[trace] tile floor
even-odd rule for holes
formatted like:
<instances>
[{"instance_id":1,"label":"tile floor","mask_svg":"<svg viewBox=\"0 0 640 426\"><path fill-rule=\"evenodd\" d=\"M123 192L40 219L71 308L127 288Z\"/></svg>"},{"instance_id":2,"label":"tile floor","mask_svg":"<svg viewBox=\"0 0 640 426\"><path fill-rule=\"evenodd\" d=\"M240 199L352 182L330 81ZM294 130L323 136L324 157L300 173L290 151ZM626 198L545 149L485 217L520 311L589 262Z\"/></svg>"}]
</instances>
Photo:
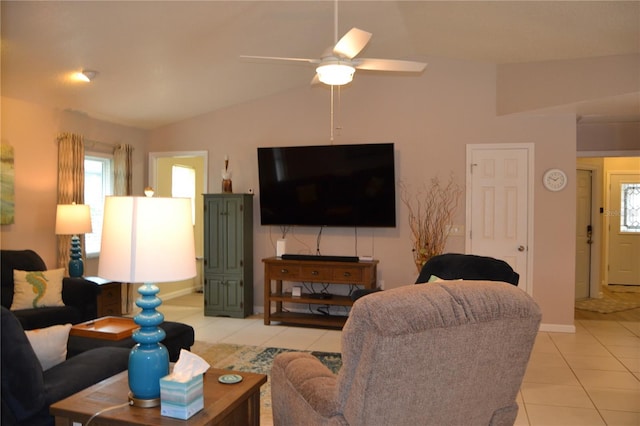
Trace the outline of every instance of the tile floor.
<instances>
[{"instance_id":1,"label":"tile floor","mask_svg":"<svg viewBox=\"0 0 640 426\"><path fill-rule=\"evenodd\" d=\"M520 408L516 425L546 426L595 425L640 425L640 322L607 321L603 320L576 320L576 334L543 332L538 334L531 358L518 398ZM194 327L197 340L215 342L335 352L340 352L340 331L275 325L265 326L260 316L241 319L214 317L205 317L198 302L202 296L195 294L186 296L186 303L176 299L165 302L160 308L167 320L187 323Z\"/></svg>"}]
</instances>

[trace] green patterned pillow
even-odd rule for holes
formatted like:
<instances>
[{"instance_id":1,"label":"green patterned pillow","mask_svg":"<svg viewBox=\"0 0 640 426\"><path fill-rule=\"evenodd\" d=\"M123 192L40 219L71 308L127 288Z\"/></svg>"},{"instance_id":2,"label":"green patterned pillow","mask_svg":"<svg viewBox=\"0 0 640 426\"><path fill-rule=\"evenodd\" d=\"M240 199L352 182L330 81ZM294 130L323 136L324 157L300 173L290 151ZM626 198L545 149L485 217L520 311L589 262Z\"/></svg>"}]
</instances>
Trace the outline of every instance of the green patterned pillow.
<instances>
[{"instance_id":1,"label":"green patterned pillow","mask_svg":"<svg viewBox=\"0 0 640 426\"><path fill-rule=\"evenodd\" d=\"M62 282L64 274L64 268L45 271L26 271L14 270L14 298L10 309L15 310L56 306L65 306L62 300Z\"/></svg>"}]
</instances>

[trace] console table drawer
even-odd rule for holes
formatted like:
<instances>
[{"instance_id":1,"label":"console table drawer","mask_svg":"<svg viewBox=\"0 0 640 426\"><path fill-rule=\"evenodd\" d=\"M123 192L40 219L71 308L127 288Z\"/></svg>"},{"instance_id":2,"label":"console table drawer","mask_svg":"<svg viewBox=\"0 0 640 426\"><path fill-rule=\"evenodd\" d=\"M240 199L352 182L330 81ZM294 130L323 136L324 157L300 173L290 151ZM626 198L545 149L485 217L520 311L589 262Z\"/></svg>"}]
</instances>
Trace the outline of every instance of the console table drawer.
<instances>
[{"instance_id":1,"label":"console table drawer","mask_svg":"<svg viewBox=\"0 0 640 426\"><path fill-rule=\"evenodd\" d=\"M281 264L277 265L269 265L269 274L273 279L282 280L293 280L297 279L300 275L300 266L291 264Z\"/></svg>"},{"instance_id":2,"label":"console table drawer","mask_svg":"<svg viewBox=\"0 0 640 426\"><path fill-rule=\"evenodd\" d=\"M303 266L300 271L299 280L303 281L326 280L330 280L332 276L332 268L328 267L322 267L317 265L315 266Z\"/></svg>"},{"instance_id":3,"label":"console table drawer","mask_svg":"<svg viewBox=\"0 0 640 426\"><path fill-rule=\"evenodd\" d=\"M363 281L363 268L347 267L339 267L337 268L333 268L332 272L332 276L333 280L337 281L346 282L355 282L359 283Z\"/></svg>"},{"instance_id":4,"label":"console table drawer","mask_svg":"<svg viewBox=\"0 0 640 426\"><path fill-rule=\"evenodd\" d=\"M101 304L106 305L112 304L117 303L115 304L120 304L121 294L120 288L120 284L108 285L102 286L100 296L100 300Z\"/></svg>"}]
</instances>

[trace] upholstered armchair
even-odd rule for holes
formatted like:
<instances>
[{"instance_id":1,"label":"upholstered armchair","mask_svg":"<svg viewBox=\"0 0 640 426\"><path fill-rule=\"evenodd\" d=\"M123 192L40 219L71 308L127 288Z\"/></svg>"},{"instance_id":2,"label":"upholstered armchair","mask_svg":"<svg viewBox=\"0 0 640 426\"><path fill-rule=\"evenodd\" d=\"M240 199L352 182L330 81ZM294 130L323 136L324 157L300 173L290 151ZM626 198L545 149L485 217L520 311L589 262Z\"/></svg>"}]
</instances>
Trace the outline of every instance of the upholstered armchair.
<instances>
[{"instance_id":1,"label":"upholstered armchair","mask_svg":"<svg viewBox=\"0 0 640 426\"><path fill-rule=\"evenodd\" d=\"M513 270L509 264L502 260L491 257L468 254L450 253L435 256L428 260L423 266L416 280L415 284L427 283L434 279L439 280L475 280L498 281L505 282L517 286L519 281L519 274ZM380 291L380 289L356 289L351 294L351 299L354 301L365 295Z\"/></svg>"},{"instance_id":2,"label":"upholstered armchair","mask_svg":"<svg viewBox=\"0 0 640 426\"><path fill-rule=\"evenodd\" d=\"M286 353L276 356L271 372L273 419L276 426L291 425L505 425L514 423L518 410L516 399L541 319L540 310L531 297L514 286L488 281L464 281L460 282L439 282L428 285L405 286L368 295L355 302L342 334L342 368L336 376L309 353Z\"/></svg>"},{"instance_id":3,"label":"upholstered armchair","mask_svg":"<svg viewBox=\"0 0 640 426\"><path fill-rule=\"evenodd\" d=\"M422 283L429 282L430 278L434 276L444 280L477 280L500 281L508 283L517 286L519 281L519 274L513 270L511 266L502 260L491 257L468 254L449 253L435 256L425 263L415 283Z\"/></svg>"},{"instance_id":4,"label":"upholstered armchair","mask_svg":"<svg viewBox=\"0 0 640 426\"><path fill-rule=\"evenodd\" d=\"M61 295L65 306L50 306L37 308L21 309L13 311L25 330L37 329L59 324L71 323L73 324L93 319L97 317L97 296L100 291L99 286L82 278L76 278L64 277L62 283L62 290ZM1 305L10 309L14 300L14 270L33 271L46 271L47 267L42 258L33 250L0 250L1 276L0 284L1 292Z\"/></svg>"}]
</instances>

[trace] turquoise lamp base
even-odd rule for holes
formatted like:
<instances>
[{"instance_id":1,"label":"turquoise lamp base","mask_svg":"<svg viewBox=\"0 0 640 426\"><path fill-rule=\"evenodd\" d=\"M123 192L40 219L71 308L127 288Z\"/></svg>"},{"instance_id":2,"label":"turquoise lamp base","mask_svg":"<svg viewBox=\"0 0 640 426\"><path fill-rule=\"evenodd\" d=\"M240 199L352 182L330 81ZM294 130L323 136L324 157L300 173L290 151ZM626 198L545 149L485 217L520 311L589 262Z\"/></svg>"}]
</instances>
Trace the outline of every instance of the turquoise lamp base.
<instances>
[{"instance_id":1,"label":"turquoise lamp base","mask_svg":"<svg viewBox=\"0 0 640 426\"><path fill-rule=\"evenodd\" d=\"M166 334L159 326L164 320L163 314L154 309L162 303L161 299L155 295L160 291L156 285L149 283L144 283L138 290L141 296L137 300L135 304L143 310L133 319L141 328L134 332L132 338L138 343L132 348L129 358L128 374L130 391L129 399L131 404L140 407L154 407L160 405L160 379L169 374L169 356L166 347L158 342L165 338Z\"/></svg>"},{"instance_id":2,"label":"turquoise lamp base","mask_svg":"<svg viewBox=\"0 0 640 426\"><path fill-rule=\"evenodd\" d=\"M70 259L68 267L70 277L82 277L84 272L81 250L80 240L78 235L73 235L71 241L70 255Z\"/></svg>"}]
</instances>

